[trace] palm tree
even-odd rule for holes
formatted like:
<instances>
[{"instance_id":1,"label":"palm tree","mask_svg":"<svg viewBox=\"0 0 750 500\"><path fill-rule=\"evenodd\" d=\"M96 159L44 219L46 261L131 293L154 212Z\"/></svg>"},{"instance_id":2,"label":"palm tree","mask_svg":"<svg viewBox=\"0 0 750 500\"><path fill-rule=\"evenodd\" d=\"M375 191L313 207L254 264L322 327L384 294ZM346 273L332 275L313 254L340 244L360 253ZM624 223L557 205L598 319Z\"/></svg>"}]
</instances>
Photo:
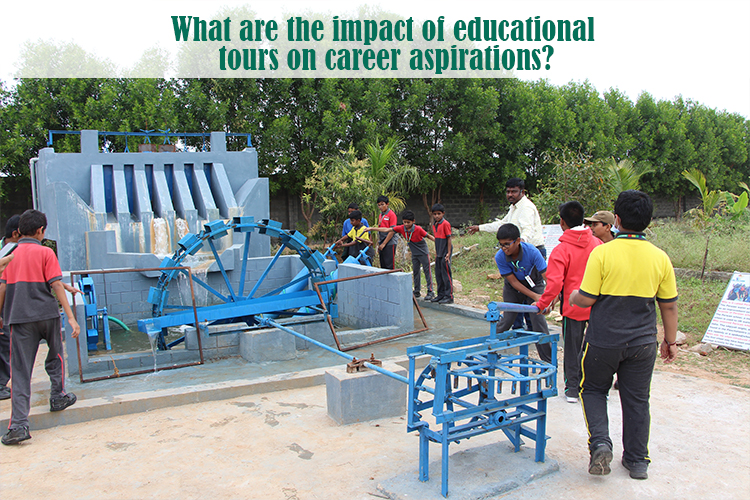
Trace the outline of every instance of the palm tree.
<instances>
[{"instance_id":1,"label":"palm tree","mask_svg":"<svg viewBox=\"0 0 750 500\"><path fill-rule=\"evenodd\" d=\"M369 164L369 172L371 179L379 188L381 194L388 196L391 208L397 213L405 209L405 201L402 194L410 192L419 185L420 179L418 168L398 162L398 151L404 141L391 136L382 147L377 137L374 144L368 144L366 148Z\"/></svg>"},{"instance_id":2,"label":"palm tree","mask_svg":"<svg viewBox=\"0 0 750 500\"><path fill-rule=\"evenodd\" d=\"M611 188L615 194L628 190L634 189L638 189L640 178L645 174L654 172L654 169L646 163L635 164L629 159L624 159L618 162L613 158L609 158L606 163L611 175Z\"/></svg>"}]
</instances>

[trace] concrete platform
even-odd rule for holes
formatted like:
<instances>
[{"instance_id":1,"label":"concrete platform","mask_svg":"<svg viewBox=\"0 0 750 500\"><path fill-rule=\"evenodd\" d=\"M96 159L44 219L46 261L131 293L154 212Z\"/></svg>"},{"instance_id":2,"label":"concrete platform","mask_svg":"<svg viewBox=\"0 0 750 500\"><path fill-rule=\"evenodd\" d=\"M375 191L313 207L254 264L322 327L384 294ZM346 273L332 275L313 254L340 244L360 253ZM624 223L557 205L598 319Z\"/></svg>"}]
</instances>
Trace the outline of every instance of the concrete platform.
<instances>
[{"instance_id":1,"label":"concrete platform","mask_svg":"<svg viewBox=\"0 0 750 500\"><path fill-rule=\"evenodd\" d=\"M323 376L326 366L339 366L343 359L316 351L303 352L295 361L252 366L238 360L224 360L207 365L86 384L71 381L68 388L79 395L79 403L63 412L48 413L48 385L41 355L34 377L32 439L17 446L0 447L0 497L4 500L68 498L73 490L79 500L155 498L247 498L275 500L413 498L440 498L440 473L434 468L428 483L418 482L418 434L406 432L405 416L339 426L327 414ZM632 480L620 464L622 423L618 392L612 391L609 402L610 426L615 452L611 475L600 477L587 474L586 430L579 404L569 404L561 397L549 399L547 461L537 473L532 469L540 464L514 464L532 451L526 446L516 455L501 433L489 433L451 446L450 498L466 498L614 500L682 498L747 498L750 491L750 427L740 424L750 420L750 390L658 370L659 360L652 384L650 453L652 461L647 482ZM407 346L487 334L487 324L429 310L427 320L437 330L361 350L354 355L398 360ZM0 400L0 415L7 420L11 402ZM438 462L438 448L431 446L433 463Z\"/></svg>"},{"instance_id":2,"label":"concrete platform","mask_svg":"<svg viewBox=\"0 0 750 500\"><path fill-rule=\"evenodd\" d=\"M31 429L41 429L157 409L230 398L246 395L305 387L323 384L325 368L346 366L346 359L316 347L298 351L294 360L257 363L248 363L240 358L213 360L201 365L94 382L82 383L76 378L66 378L66 390L77 395L78 403L63 412L50 413L48 403L49 381L43 367L46 346L42 343L33 375L30 423ZM482 319L461 318L456 322L456 315L430 309L425 314L430 330L418 334L352 351L348 353L359 358L369 358L372 353L378 359L407 366L406 350L408 346L488 335L489 323ZM10 401L0 401L0 427L6 429L10 415ZM418 319L415 327L422 327Z\"/></svg>"},{"instance_id":3,"label":"concrete platform","mask_svg":"<svg viewBox=\"0 0 750 500\"><path fill-rule=\"evenodd\" d=\"M498 497L540 478L559 471L559 464L553 459L549 458L543 463L534 462L534 448L523 447L517 454L509 443L503 441L473 448L467 447L451 454L449 462L449 499L454 500L478 500ZM440 446L431 443L430 452L436 458L430 462L428 482L418 481L418 471L412 470L384 480L377 487L378 491L391 500L429 500L441 497L441 471Z\"/></svg>"}]
</instances>

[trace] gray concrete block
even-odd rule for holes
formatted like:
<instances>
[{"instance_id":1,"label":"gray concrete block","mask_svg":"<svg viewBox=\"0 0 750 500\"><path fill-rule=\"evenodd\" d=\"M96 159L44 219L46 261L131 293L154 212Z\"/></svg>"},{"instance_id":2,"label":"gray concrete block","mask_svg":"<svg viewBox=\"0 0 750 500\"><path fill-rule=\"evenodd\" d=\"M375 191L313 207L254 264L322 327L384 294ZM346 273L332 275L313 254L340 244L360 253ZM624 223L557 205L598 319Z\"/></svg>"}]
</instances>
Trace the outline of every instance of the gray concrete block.
<instances>
[{"instance_id":1,"label":"gray concrete block","mask_svg":"<svg viewBox=\"0 0 750 500\"><path fill-rule=\"evenodd\" d=\"M118 370L122 372L135 371L141 369L142 365L141 359L144 355L140 354L135 354L133 355L114 355L111 357L113 365L117 367ZM148 356L153 364L153 358L151 353L148 353Z\"/></svg>"},{"instance_id":2,"label":"gray concrete block","mask_svg":"<svg viewBox=\"0 0 750 500\"><path fill-rule=\"evenodd\" d=\"M88 363L83 366L83 372L84 378L90 378L93 376L99 376L103 373L109 374L114 372L114 367L111 361L107 358L90 358Z\"/></svg>"},{"instance_id":3,"label":"gray concrete block","mask_svg":"<svg viewBox=\"0 0 750 500\"><path fill-rule=\"evenodd\" d=\"M129 292L123 292L121 295L121 301L124 303L132 303L136 302L137 303L141 302L141 291L131 291Z\"/></svg>"},{"instance_id":4,"label":"gray concrete block","mask_svg":"<svg viewBox=\"0 0 750 500\"><path fill-rule=\"evenodd\" d=\"M185 329L185 345L187 350L199 350L198 341L195 327L189 327ZM218 346L216 336L208 335L206 328L201 328L202 335L201 336L201 342L203 350L212 349L216 349Z\"/></svg>"},{"instance_id":5,"label":"gray concrete block","mask_svg":"<svg viewBox=\"0 0 750 500\"><path fill-rule=\"evenodd\" d=\"M241 333L239 337L239 353L247 362L257 363L271 361L289 360L296 358L296 346L295 337L288 333L275 329L260 329Z\"/></svg>"},{"instance_id":6,"label":"gray concrete block","mask_svg":"<svg viewBox=\"0 0 750 500\"><path fill-rule=\"evenodd\" d=\"M131 280L123 280L107 279L108 290L107 290L108 294L112 293L121 292L126 292L131 291ZM115 276L114 274L110 276Z\"/></svg>"},{"instance_id":7,"label":"gray concrete block","mask_svg":"<svg viewBox=\"0 0 750 500\"><path fill-rule=\"evenodd\" d=\"M374 371L368 370L356 373L346 373L345 368L330 368L325 373L328 415L336 422L341 425L389 417L403 416L407 408L407 388L406 384ZM393 363L384 363L383 369L406 377L406 370Z\"/></svg>"},{"instance_id":8,"label":"gray concrete block","mask_svg":"<svg viewBox=\"0 0 750 500\"><path fill-rule=\"evenodd\" d=\"M185 349L174 350L169 350L171 364L180 364L192 362L196 362L200 360L199 354L197 352L189 351Z\"/></svg>"},{"instance_id":9,"label":"gray concrete block","mask_svg":"<svg viewBox=\"0 0 750 500\"><path fill-rule=\"evenodd\" d=\"M235 346L239 346L239 332L229 332L215 335L216 339L217 347L220 348Z\"/></svg>"}]
</instances>

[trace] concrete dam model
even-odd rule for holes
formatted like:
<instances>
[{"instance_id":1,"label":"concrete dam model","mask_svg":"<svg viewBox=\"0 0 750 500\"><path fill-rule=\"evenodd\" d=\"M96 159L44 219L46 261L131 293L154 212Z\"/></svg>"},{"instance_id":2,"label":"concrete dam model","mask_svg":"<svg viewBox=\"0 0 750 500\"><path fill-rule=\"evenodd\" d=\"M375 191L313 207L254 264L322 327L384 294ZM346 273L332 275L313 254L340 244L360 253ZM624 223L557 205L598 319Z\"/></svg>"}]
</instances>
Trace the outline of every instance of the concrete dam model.
<instances>
[{"instance_id":1,"label":"concrete dam model","mask_svg":"<svg viewBox=\"0 0 750 500\"><path fill-rule=\"evenodd\" d=\"M164 256L171 255L178 241L187 234L200 232L206 222L248 215L258 220L269 218L268 179L258 177L257 151L249 145L241 151L227 151L225 132L211 132L209 151L157 152L101 152L100 136L113 133L84 130L81 134L81 153L56 153L52 147L42 148L38 158L31 161L32 193L36 208L46 213L48 220L47 237L58 242L58 257L63 271L110 268L156 268ZM267 256L270 252L267 238L251 241L250 256ZM217 243L221 251L243 242L240 235L235 243L232 234Z\"/></svg>"}]
</instances>

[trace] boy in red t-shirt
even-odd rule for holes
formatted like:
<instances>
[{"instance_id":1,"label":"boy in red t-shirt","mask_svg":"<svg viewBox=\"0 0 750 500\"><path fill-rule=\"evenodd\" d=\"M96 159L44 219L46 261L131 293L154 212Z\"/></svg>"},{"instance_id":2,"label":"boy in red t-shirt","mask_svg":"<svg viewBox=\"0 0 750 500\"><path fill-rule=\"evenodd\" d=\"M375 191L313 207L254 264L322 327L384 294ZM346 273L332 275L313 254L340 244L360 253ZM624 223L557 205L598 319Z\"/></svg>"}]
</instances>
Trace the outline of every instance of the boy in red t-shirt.
<instances>
[{"instance_id":1,"label":"boy in red t-shirt","mask_svg":"<svg viewBox=\"0 0 750 500\"><path fill-rule=\"evenodd\" d=\"M546 275L546 288L539 300L534 303L540 310L540 314L548 312L561 293L563 322L565 395L568 403L575 403L579 401L579 387L581 379L581 370L580 359L585 331L590 315L590 308L571 306L568 302L570 294L580 287L590 252L602 242L593 235L591 230L584 226L584 208L578 201L569 201L559 206L560 225L564 232L559 239L560 244L553 249L549 257Z\"/></svg>"},{"instance_id":2,"label":"boy in red t-shirt","mask_svg":"<svg viewBox=\"0 0 750 500\"><path fill-rule=\"evenodd\" d=\"M391 270L395 268L395 256L397 241L397 235L393 232L384 232L379 234L378 248L380 259L380 267ZM380 211L378 223L378 228L393 228L397 223L397 218L395 214L389 207L389 197L380 195L377 199L377 205Z\"/></svg>"},{"instance_id":3,"label":"boy in red t-shirt","mask_svg":"<svg viewBox=\"0 0 750 500\"><path fill-rule=\"evenodd\" d=\"M73 393L64 393L63 343L58 306L58 300L62 306L72 330L71 335L74 339L80 334L80 328L66 298L59 263L53 251L49 248L41 245L47 225L46 215L36 210L28 210L21 215L19 223L20 238L12 260L0 278L0 328L4 322L11 326L12 412L8 431L2 438L2 444L9 445L30 439L28 415L30 408L32 371L40 340L44 339L49 347L45 368L50 378L50 411L61 411L75 403L77 398Z\"/></svg>"},{"instance_id":4,"label":"boy in red t-shirt","mask_svg":"<svg viewBox=\"0 0 750 500\"><path fill-rule=\"evenodd\" d=\"M430 301L434 299L433 287L429 259L429 250L424 239L425 238L435 241L434 237L426 232L423 228L415 224L415 215L411 210L405 210L402 215L403 224L395 226L391 228L369 228L369 231L376 231L383 233L394 232L402 236L406 239L412 255L413 277L413 293L414 297L420 297L421 284L420 267L423 267L428 292L424 299Z\"/></svg>"},{"instance_id":5,"label":"boy in red t-shirt","mask_svg":"<svg viewBox=\"0 0 750 500\"><path fill-rule=\"evenodd\" d=\"M437 285L437 297L431 301L443 304L448 304L453 303L451 263L452 247L452 239L451 241L452 229L450 223L444 218L445 210L442 204L434 204L431 209L434 221L433 226L433 231L435 239L436 256L435 263L435 273Z\"/></svg>"}]
</instances>

